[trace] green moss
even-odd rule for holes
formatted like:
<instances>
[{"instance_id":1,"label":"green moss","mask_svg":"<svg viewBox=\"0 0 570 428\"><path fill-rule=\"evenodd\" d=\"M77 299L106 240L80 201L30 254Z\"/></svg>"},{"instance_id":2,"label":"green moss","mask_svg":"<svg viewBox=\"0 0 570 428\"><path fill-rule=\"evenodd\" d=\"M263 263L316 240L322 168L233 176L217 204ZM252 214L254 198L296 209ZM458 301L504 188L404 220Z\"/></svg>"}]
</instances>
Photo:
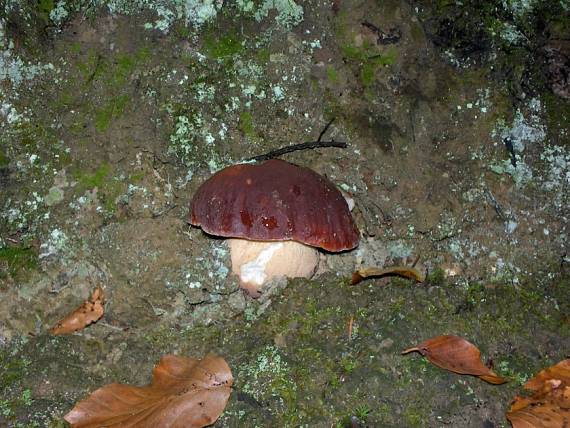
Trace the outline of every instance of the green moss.
<instances>
[{"instance_id":1,"label":"green moss","mask_svg":"<svg viewBox=\"0 0 570 428\"><path fill-rule=\"evenodd\" d=\"M54 0L37 0L37 14L39 18L43 21L46 26L50 24L50 13L55 6Z\"/></svg>"},{"instance_id":2,"label":"green moss","mask_svg":"<svg viewBox=\"0 0 570 428\"><path fill-rule=\"evenodd\" d=\"M10 162L9 158L3 153L5 152L0 151L0 168L8 166Z\"/></svg>"},{"instance_id":3,"label":"green moss","mask_svg":"<svg viewBox=\"0 0 570 428\"><path fill-rule=\"evenodd\" d=\"M364 86L368 86L372 84L374 80L376 67L372 62L365 62L361 69L361 81L363 85Z\"/></svg>"},{"instance_id":4,"label":"green moss","mask_svg":"<svg viewBox=\"0 0 570 428\"><path fill-rule=\"evenodd\" d=\"M83 83L86 87L94 82L98 81L109 87L114 91L120 90L128 83L134 72L150 58L150 51L147 47L142 47L132 54L119 54L110 57L106 57L93 48L89 49L82 60L77 61L76 66L82 77ZM81 49L79 45L74 49L79 49L79 54Z\"/></svg>"},{"instance_id":5,"label":"green moss","mask_svg":"<svg viewBox=\"0 0 570 428\"><path fill-rule=\"evenodd\" d=\"M352 356L347 356L342 358L341 363L342 368L345 373L348 374L352 373L357 366L358 364L357 360Z\"/></svg>"},{"instance_id":6,"label":"green moss","mask_svg":"<svg viewBox=\"0 0 570 428\"><path fill-rule=\"evenodd\" d=\"M365 60L366 58L366 50L351 44L346 44L341 47L342 52L344 56L351 60Z\"/></svg>"},{"instance_id":7,"label":"green moss","mask_svg":"<svg viewBox=\"0 0 570 428\"><path fill-rule=\"evenodd\" d=\"M75 54L79 54L81 51L81 43L77 41L71 44L70 47L71 52Z\"/></svg>"},{"instance_id":8,"label":"green moss","mask_svg":"<svg viewBox=\"0 0 570 428\"><path fill-rule=\"evenodd\" d=\"M95 127L97 131L102 132L107 130L112 122L114 120L120 117L124 112L127 105L130 100L129 95L125 94L114 97L110 100L106 105L99 109L95 113Z\"/></svg>"},{"instance_id":9,"label":"green moss","mask_svg":"<svg viewBox=\"0 0 570 428\"><path fill-rule=\"evenodd\" d=\"M532 368L534 365L530 358L523 356L525 355L509 354L505 358L495 362L494 367L494 371L499 375L508 378L511 383L517 386L522 386L528 379L534 375ZM542 367L538 367L537 370L543 369Z\"/></svg>"},{"instance_id":10,"label":"green moss","mask_svg":"<svg viewBox=\"0 0 570 428\"><path fill-rule=\"evenodd\" d=\"M0 365L0 420L15 422L17 415L32 404L31 397L31 391L28 389L22 389L20 394L12 392L20 386L22 381L28 374L30 366L32 362L27 358L19 356L14 356L9 347L3 347L0 351L0 361L2 361L2 365Z\"/></svg>"},{"instance_id":11,"label":"green moss","mask_svg":"<svg viewBox=\"0 0 570 428\"><path fill-rule=\"evenodd\" d=\"M206 51L208 56L213 59L226 59L242 52L244 48L242 39L240 37L237 33L230 33L222 36L211 34L207 35L204 41Z\"/></svg>"},{"instance_id":12,"label":"green moss","mask_svg":"<svg viewBox=\"0 0 570 428\"><path fill-rule=\"evenodd\" d=\"M359 74L362 85L366 87L371 85L374 81L377 70L383 67L392 65L396 62L398 55L396 48L392 47L384 52L379 52L377 47L366 41L360 46L355 46L352 42L346 43L341 46L341 50L343 54L348 60L356 65L360 68Z\"/></svg>"},{"instance_id":13,"label":"green moss","mask_svg":"<svg viewBox=\"0 0 570 428\"><path fill-rule=\"evenodd\" d=\"M130 175L129 177L129 181L132 183L140 183L144 177L146 175L142 172L138 173L135 173Z\"/></svg>"},{"instance_id":14,"label":"green moss","mask_svg":"<svg viewBox=\"0 0 570 428\"><path fill-rule=\"evenodd\" d=\"M467 286L466 301L467 307L474 308L480 303L484 301L486 294L485 288L482 283L477 282L469 283L468 288Z\"/></svg>"},{"instance_id":15,"label":"green moss","mask_svg":"<svg viewBox=\"0 0 570 428\"><path fill-rule=\"evenodd\" d=\"M25 272L31 271L37 267L38 258L37 253L32 247L5 247L0 249L0 279L2 276L2 265L6 265L6 272L14 277Z\"/></svg>"},{"instance_id":16,"label":"green moss","mask_svg":"<svg viewBox=\"0 0 570 428\"><path fill-rule=\"evenodd\" d=\"M335 66L329 65L328 64L326 71L327 75L327 79L330 83L334 83L333 84L338 82L338 73L334 67Z\"/></svg>"},{"instance_id":17,"label":"green moss","mask_svg":"<svg viewBox=\"0 0 570 428\"><path fill-rule=\"evenodd\" d=\"M86 85L90 84L94 81L101 79L106 73L107 65L102 56L95 49L91 48L87 53L85 60L77 62L76 67L80 72Z\"/></svg>"},{"instance_id":18,"label":"green moss","mask_svg":"<svg viewBox=\"0 0 570 428\"><path fill-rule=\"evenodd\" d=\"M92 173L84 173L79 171L74 174L76 179L78 182L76 188L79 193L83 193L87 190L90 190L96 188L98 189L97 195L101 202L104 209L109 213L114 213L116 206L116 199L125 192L126 187L126 183L116 179L112 175L112 167L107 163L105 163L100 166Z\"/></svg>"},{"instance_id":19,"label":"green moss","mask_svg":"<svg viewBox=\"0 0 570 428\"><path fill-rule=\"evenodd\" d=\"M360 420L365 421L368 417L372 411L372 409L365 403L358 405L354 410L354 415L360 419Z\"/></svg>"},{"instance_id":20,"label":"green moss","mask_svg":"<svg viewBox=\"0 0 570 428\"><path fill-rule=\"evenodd\" d=\"M398 57L398 52L396 48L392 47L391 47L384 53L380 55L377 55L374 59L375 63L380 66L388 66L393 65L396 61Z\"/></svg>"},{"instance_id":21,"label":"green moss","mask_svg":"<svg viewBox=\"0 0 570 428\"><path fill-rule=\"evenodd\" d=\"M427 415L419 409L414 407L408 407L403 413L404 419L408 427L418 427L427 426L426 422L427 420Z\"/></svg>"},{"instance_id":22,"label":"green moss","mask_svg":"<svg viewBox=\"0 0 570 428\"><path fill-rule=\"evenodd\" d=\"M252 114L248 111L242 111L239 116L239 122L238 129L247 137L251 139L255 138L257 136L255 131Z\"/></svg>"},{"instance_id":23,"label":"green moss","mask_svg":"<svg viewBox=\"0 0 570 428\"><path fill-rule=\"evenodd\" d=\"M125 84L137 67L147 61L150 56L150 52L148 48L144 47L138 50L134 55L119 55L115 61L115 67L111 68L110 72L113 78L112 83L117 86L121 86Z\"/></svg>"},{"instance_id":24,"label":"green moss","mask_svg":"<svg viewBox=\"0 0 570 428\"><path fill-rule=\"evenodd\" d=\"M177 36L178 38L183 39L187 39L190 37L191 33L191 28L188 26L183 22L176 22L174 28L174 32Z\"/></svg>"},{"instance_id":25,"label":"green moss","mask_svg":"<svg viewBox=\"0 0 570 428\"><path fill-rule=\"evenodd\" d=\"M283 358L278 349L270 345L266 345L248 364L238 369L244 391L251 395L257 400L262 402L266 401L272 397L279 397L284 403L288 411L293 411L296 407L297 388L291 376L291 372L288 364Z\"/></svg>"},{"instance_id":26,"label":"green moss","mask_svg":"<svg viewBox=\"0 0 570 428\"><path fill-rule=\"evenodd\" d=\"M109 175L111 171L111 165L105 163L100 166L91 174L87 173L86 174L78 173L76 174L76 178L78 182L77 188L80 193L84 192L86 190L96 188L102 188L104 183Z\"/></svg>"},{"instance_id":27,"label":"green moss","mask_svg":"<svg viewBox=\"0 0 570 428\"><path fill-rule=\"evenodd\" d=\"M266 64L269 62L270 58L270 50L267 48L262 48L256 51L256 58L259 64Z\"/></svg>"},{"instance_id":28,"label":"green moss","mask_svg":"<svg viewBox=\"0 0 570 428\"><path fill-rule=\"evenodd\" d=\"M441 268L437 268L427 274L426 282L430 285L440 287L444 286L446 282L446 275L445 271Z\"/></svg>"}]
</instances>

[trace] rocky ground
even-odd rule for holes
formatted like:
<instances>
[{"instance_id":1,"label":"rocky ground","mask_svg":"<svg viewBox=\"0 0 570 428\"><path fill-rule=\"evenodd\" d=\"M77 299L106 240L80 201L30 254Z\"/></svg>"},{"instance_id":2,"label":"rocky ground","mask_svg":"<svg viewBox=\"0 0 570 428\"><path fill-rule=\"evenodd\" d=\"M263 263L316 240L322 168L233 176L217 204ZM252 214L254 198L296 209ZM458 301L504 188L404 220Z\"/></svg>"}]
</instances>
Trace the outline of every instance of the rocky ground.
<instances>
[{"instance_id":1,"label":"rocky ground","mask_svg":"<svg viewBox=\"0 0 570 428\"><path fill-rule=\"evenodd\" d=\"M458 5L443 1L263 1L103 0L84 2L7 0L0 11L0 353L0 426L63 427L63 416L86 394L111 381L145 385L161 354L172 353L197 357L213 351L227 359L237 381L227 408L215 427L343 426L352 422L371 427L509 427L504 415L513 396L533 373L568 356L570 350L568 220L570 196L568 0L528 1ZM323 255L317 277L283 282L257 301L244 295L232 274L226 242L209 237L186 223L190 199L200 183L221 168L296 142L314 141L333 118L324 140L346 141L349 147L297 151L282 158L324 174L355 201L354 215L362 235L360 246L350 253ZM437 334L459 334L476 344L497 372L512 379L507 385L495 386L440 370L417 355L400 355L401 351ZM78 334L54 337L46 330L84 300L98 284L108 296L103 319ZM419 285L403 279L374 279L350 288L348 281L355 267L412 263L417 258L428 279Z\"/></svg>"}]
</instances>

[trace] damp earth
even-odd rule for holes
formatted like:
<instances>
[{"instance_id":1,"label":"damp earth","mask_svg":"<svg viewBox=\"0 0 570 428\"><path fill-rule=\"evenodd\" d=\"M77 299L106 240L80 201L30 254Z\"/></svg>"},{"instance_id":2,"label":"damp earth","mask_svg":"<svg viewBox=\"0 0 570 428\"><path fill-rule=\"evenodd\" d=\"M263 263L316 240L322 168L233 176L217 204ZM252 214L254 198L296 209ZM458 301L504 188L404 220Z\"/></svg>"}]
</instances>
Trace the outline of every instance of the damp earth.
<instances>
[{"instance_id":1,"label":"damp earth","mask_svg":"<svg viewBox=\"0 0 570 428\"><path fill-rule=\"evenodd\" d=\"M96 0L91 2L6 0L0 12L0 426L64 428L63 416L80 400L99 387L114 382L144 385L161 356L170 353L200 358L211 351L226 358L236 379L230 401L215 427L441 427L508 427L505 415L511 399L534 373L567 357L570 343L570 297L568 225L570 189L569 1L448 2L439 0L333 1ZM325 176L355 202L353 215L362 236L354 251L323 255L315 278L280 281L258 300L245 296L231 270L227 243L187 224L189 202L200 184L220 169L289 145L315 141L346 142L347 146L297 150L281 157ZM486 363L511 382L500 387L438 369L418 355L401 355L401 351L440 333L463 336L480 348ZM47 330L101 285L107 297L103 319L69 336L51 336ZM355 267L414 264L428 274L423 284L397 278L370 279L352 287L348 285Z\"/></svg>"}]
</instances>

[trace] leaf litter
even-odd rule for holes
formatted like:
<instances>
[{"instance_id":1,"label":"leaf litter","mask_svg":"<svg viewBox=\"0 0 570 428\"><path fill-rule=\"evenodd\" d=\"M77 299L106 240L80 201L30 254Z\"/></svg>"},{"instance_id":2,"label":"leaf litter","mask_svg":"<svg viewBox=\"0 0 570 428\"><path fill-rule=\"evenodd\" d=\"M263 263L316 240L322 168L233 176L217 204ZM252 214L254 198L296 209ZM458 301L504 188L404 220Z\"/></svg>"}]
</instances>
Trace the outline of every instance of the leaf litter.
<instances>
[{"instance_id":1,"label":"leaf litter","mask_svg":"<svg viewBox=\"0 0 570 428\"><path fill-rule=\"evenodd\" d=\"M425 281L425 275L417 269L413 267L403 266L392 266L394 267L384 268L368 267L357 270L353 273L350 285L354 285L359 283L365 279L371 277L398 276L414 280L420 283Z\"/></svg>"},{"instance_id":2,"label":"leaf litter","mask_svg":"<svg viewBox=\"0 0 570 428\"><path fill-rule=\"evenodd\" d=\"M401 354L406 354L412 352L419 352L424 356L433 364L439 367L455 373L476 376L489 383L494 384L502 384L508 381L506 378L499 376L481 362L481 353L477 347L462 337L450 335L432 337L414 347L404 350Z\"/></svg>"},{"instance_id":3,"label":"leaf litter","mask_svg":"<svg viewBox=\"0 0 570 428\"><path fill-rule=\"evenodd\" d=\"M104 293L101 286L97 286L89 298L77 308L59 321L48 331L54 335L61 335L70 334L76 331L81 330L100 319L104 313Z\"/></svg>"},{"instance_id":4,"label":"leaf litter","mask_svg":"<svg viewBox=\"0 0 570 428\"><path fill-rule=\"evenodd\" d=\"M198 428L213 424L220 416L229 400L233 378L230 368L224 359L211 353L202 359L171 355L164 355L153 371L153 378L150 385L139 387L115 383L104 386L76 405L64 418L74 428L95 428L99 427L118 428L136 427L141 428Z\"/></svg>"},{"instance_id":5,"label":"leaf litter","mask_svg":"<svg viewBox=\"0 0 570 428\"><path fill-rule=\"evenodd\" d=\"M533 392L531 397L516 396L506 416L514 428L529 428L568 427L570 423L570 359L565 359L557 364L541 371L522 386L525 390Z\"/></svg>"}]
</instances>

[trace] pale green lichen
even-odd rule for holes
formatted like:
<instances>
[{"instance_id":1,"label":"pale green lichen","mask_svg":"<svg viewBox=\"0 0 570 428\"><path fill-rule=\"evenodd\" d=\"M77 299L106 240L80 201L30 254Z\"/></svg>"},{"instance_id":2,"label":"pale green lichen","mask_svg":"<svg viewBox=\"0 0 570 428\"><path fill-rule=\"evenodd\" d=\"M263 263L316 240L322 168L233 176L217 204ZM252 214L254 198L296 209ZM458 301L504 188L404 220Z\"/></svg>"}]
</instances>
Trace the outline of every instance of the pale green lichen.
<instances>
[{"instance_id":1,"label":"pale green lichen","mask_svg":"<svg viewBox=\"0 0 570 428\"><path fill-rule=\"evenodd\" d=\"M66 2L63 0L59 0L55 6L51 11L49 15L50 20L57 26L61 26L62 23L66 20L69 15L69 13L66 7Z\"/></svg>"},{"instance_id":2,"label":"pale green lichen","mask_svg":"<svg viewBox=\"0 0 570 428\"><path fill-rule=\"evenodd\" d=\"M489 169L496 174L500 175L505 174L509 175L517 186L523 186L529 183L533 177L532 169L524 162L521 156L517 154L515 155L516 163L515 167L511 161L512 160L505 160L495 163L489 164Z\"/></svg>"},{"instance_id":3,"label":"pale green lichen","mask_svg":"<svg viewBox=\"0 0 570 428\"><path fill-rule=\"evenodd\" d=\"M48 194L44 197L44 201L47 206L51 206L56 204L62 201L64 197L64 193L62 189L58 187L54 186L49 189L49 190Z\"/></svg>"},{"instance_id":4,"label":"pale green lichen","mask_svg":"<svg viewBox=\"0 0 570 428\"><path fill-rule=\"evenodd\" d=\"M160 0L156 1L152 0L100 0L94 2L96 6L105 6L113 14L120 14L131 15L137 13L144 9L152 11L157 15L157 19L152 22L146 23L144 27L147 29L156 29L167 34L176 20L183 20L187 26L196 29L215 18L223 2L211 0Z\"/></svg>"},{"instance_id":5,"label":"pale green lichen","mask_svg":"<svg viewBox=\"0 0 570 428\"><path fill-rule=\"evenodd\" d=\"M553 197L551 201L555 208L562 210L567 209L570 198L570 152L565 147L557 146L546 146L540 156L541 159L544 163L544 170L542 176L542 187L547 191L552 193Z\"/></svg>"},{"instance_id":6,"label":"pale green lichen","mask_svg":"<svg viewBox=\"0 0 570 428\"><path fill-rule=\"evenodd\" d=\"M46 240L41 244L40 249L41 252L39 256L40 259L44 258L64 252L67 248L68 243L69 239L65 232L59 229L53 229L50 233Z\"/></svg>"},{"instance_id":7,"label":"pale green lichen","mask_svg":"<svg viewBox=\"0 0 570 428\"><path fill-rule=\"evenodd\" d=\"M195 138L200 135L199 131L203 124L201 116L197 115L188 116L184 115L181 115L176 117L174 132L170 136L170 144L169 151L177 156L184 164L189 164L192 160L195 149Z\"/></svg>"},{"instance_id":8,"label":"pale green lichen","mask_svg":"<svg viewBox=\"0 0 570 428\"><path fill-rule=\"evenodd\" d=\"M212 269L208 272L208 276L213 279L222 280L226 278L229 273L229 269L226 264L228 257L228 251L227 247L225 243L215 242L211 244L211 251L213 256L212 263Z\"/></svg>"},{"instance_id":9,"label":"pale green lichen","mask_svg":"<svg viewBox=\"0 0 570 428\"><path fill-rule=\"evenodd\" d=\"M11 125L27 121L28 119L26 115L18 112L14 106L8 102L3 102L0 106L0 114L5 120L7 124Z\"/></svg>"},{"instance_id":10,"label":"pale green lichen","mask_svg":"<svg viewBox=\"0 0 570 428\"><path fill-rule=\"evenodd\" d=\"M509 23L505 23L500 33L500 37L505 41L510 44L518 44L527 39L522 32L514 25Z\"/></svg>"},{"instance_id":11,"label":"pale green lichen","mask_svg":"<svg viewBox=\"0 0 570 428\"><path fill-rule=\"evenodd\" d=\"M502 5L504 9L510 11L516 18L521 18L530 13L531 13L539 2L539 0L502 0Z\"/></svg>"},{"instance_id":12,"label":"pale green lichen","mask_svg":"<svg viewBox=\"0 0 570 428\"><path fill-rule=\"evenodd\" d=\"M272 87L273 97L273 101L280 101L284 99L285 98L285 94L283 89L281 86L277 85L273 86Z\"/></svg>"},{"instance_id":13,"label":"pale green lichen","mask_svg":"<svg viewBox=\"0 0 570 428\"><path fill-rule=\"evenodd\" d=\"M513 149L512 158L491 163L488 169L497 174L507 174L511 176L515 184L522 187L531 181L534 174L532 168L526 161L523 153L528 145L535 145L543 142L546 137L546 126L543 124L541 116L542 108L540 99L534 98L527 103L525 114L518 108L511 124L507 126L503 120L499 120L495 128L490 135L494 138L499 137L502 144L509 143Z\"/></svg>"},{"instance_id":14,"label":"pale green lichen","mask_svg":"<svg viewBox=\"0 0 570 428\"><path fill-rule=\"evenodd\" d=\"M207 22L215 18L217 14L217 6L215 0L204 0L200 1L186 0L185 5L185 14L186 22L194 26L198 27Z\"/></svg>"},{"instance_id":15,"label":"pale green lichen","mask_svg":"<svg viewBox=\"0 0 570 428\"><path fill-rule=\"evenodd\" d=\"M276 14L275 19L278 24L285 28L289 29L299 24L303 19L304 14L303 7L292 0L264 0L259 9L254 12L254 16L257 21L260 21L268 16L271 11L275 11ZM250 7L249 2L241 2L246 4L249 9Z\"/></svg>"},{"instance_id":16,"label":"pale green lichen","mask_svg":"<svg viewBox=\"0 0 570 428\"><path fill-rule=\"evenodd\" d=\"M169 153L174 155L186 166L192 168L202 165L207 165L212 173L217 171L232 162L230 158L223 160L216 150L216 141L215 133L211 128L220 121L214 120L207 123L200 114L192 114L190 115L180 115L176 117L174 131L170 136ZM224 130L225 125L222 123L218 132Z\"/></svg>"},{"instance_id":17,"label":"pale green lichen","mask_svg":"<svg viewBox=\"0 0 570 428\"><path fill-rule=\"evenodd\" d=\"M391 258L396 259L406 258L412 255L413 251L413 247L409 245L404 241L400 240L388 244L387 249L389 254Z\"/></svg>"},{"instance_id":18,"label":"pale green lichen","mask_svg":"<svg viewBox=\"0 0 570 428\"><path fill-rule=\"evenodd\" d=\"M250 362L238 369L239 377L243 383L243 391L252 395L257 401L264 402L270 397L277 397L284 402L292 399L296 392L296 385L291 378L291 372L287 362L283 360L279 351L274 345L267 345Z\"/></svg>"},{"instance_id":19,"label":"pale green lichen","mask_svg":"<svg viewBox=\"0 0 570 428\"><path fill-rule=\"evenodd\" d=\"M236 0L236 4L241 11L244 12L251 12L255 9L255 5L254 1L250 0Z\"/></svg>"},{"instance_id":20,"label":"pale green lichen","mask_svg":"<svg viewBox=\"0 0 570 428\"><path fill-rule=\"evenodd\" d=\"M540 115L542 108L540 100L535 97L528 102L528 113L525 115L519 108L516 112L513 121L510 126L505 126L499 122L499 132L502 139L510 139L516 152L521 153L524 151L526 145L541 142L546 138L546 130L545 126L542 122Z\"/></svg>"},{"instance_id":21,"label":"pale green lichen","mask_svg":"<svg viewBox=\"0 0 570 428\"><path fill-rule=\"evenodd\" d=\"M0 53L0 81L4 80L10 82L13 88L17 88L24 82L31 81L40 75L46 72L56 70L52 63L45 64L25 62L13 52L14 46L12 41L6 39L4 30L5 26L5 21L0 18L0 38L2 45L6 49Z\"/></svg>"},{"instance_id":22,"label":"pale green lichen","mask_svg":"<svg viewBox=\"0 0 570 428\"><path fill-rule=\"evenodd\" d=\"M0 46L3 50L0 53L0 81L2 88L0 91L0 127L7 125L15 125L28 122L30 113L27 108L20 109L20 111L14 106L12 100L21 97L17 92L25 82L29 85L34 84L37 78L48 72L56 71L54 65L50 63L46 64L36 63L25 61L17 55L13 41L7 37L5 29L6 23L5 19L0 19Z\"/></svg>"}]
</instances>

